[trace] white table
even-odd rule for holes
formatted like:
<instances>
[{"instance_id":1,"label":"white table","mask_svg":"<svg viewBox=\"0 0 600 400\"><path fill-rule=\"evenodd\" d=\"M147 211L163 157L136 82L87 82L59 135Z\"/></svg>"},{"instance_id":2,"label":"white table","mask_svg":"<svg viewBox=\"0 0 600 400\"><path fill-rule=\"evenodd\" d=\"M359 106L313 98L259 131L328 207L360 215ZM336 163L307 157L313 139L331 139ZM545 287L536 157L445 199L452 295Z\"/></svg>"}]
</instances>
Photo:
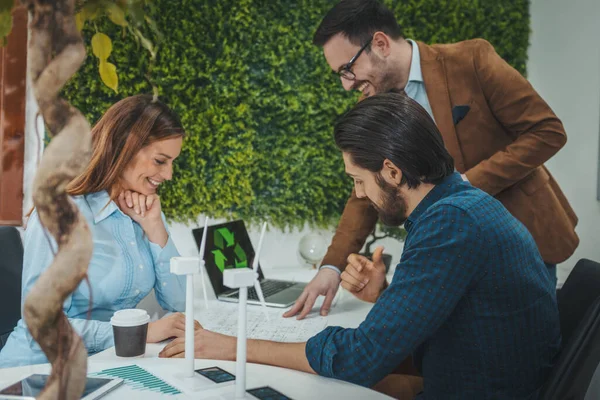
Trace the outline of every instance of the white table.
<instances>
[{"instance_id":1,"label":"white table","mask_svg":"<svg viewBox=\"0 0 600 400\"><path fill-rule=\"evenodd\" d=\"M366 388L341 381L322 377L302 372L269 366L249 363L247 367L247 389L269 386L296 400L309 399L389 399L389 397ZM100 357L90 357L88 364L88 373L94 373L104 369L135 364L147 370L173 386L180 388L175 372L183 369L185 365L185 359L160 359L156 358L134 359L121 359L104 355ZM39 365L5 369L0 370L0 387L7 386L34 373L49 373L50 369L48 363ZM106 395L103 399L112 400L121 399L125 397L129 400L159 398L154 392L140 391L134 391L124 386ZM235 362L210 360L195 360L196 369L217 366L235 375ZM201 399L215 396L216 391L207 391L198 393L173 396L174 399ZM160 346L156 345L149 345L149 352L157 353ZM164 396L166 400L172 396Z\"/></svg>"},{"instance_id":2,"label":"white table","mask_svg":"<svg viewBox=\"0 0 600 400\"><path fill-rule=\"evenodd\" d=\"M254 388L262 386L270 386L295 400L302 399L389 399L389 397L363 387L334 379L326 378L302 372L270 366L248 363L247 368L247 388ZM90 374L107 368L136 364L155 374L165 381L177 387L177 381L172 372L184 367L184 359L159 359L158 354L165 344L148 344L144 358L136 359L119 358L115 355L114 348L110 348L89 358L88 367ZM331 326L356 327L362 322L372 306L355 298L350 293L340 290L328 317L327 324ZM33 373L49 373L49 364L5 369L0 370L0 387L4 387ZM291 280L302 282L309 281L317 271L304 268L282 268L280 269L264 269L264 275L269 278ZM211 360L195 360L196 369L216 366L235 374L235 362ZM197 284L196 297L197 301L196 310L201 314L203 305L201 291ZM116 389L113 393L109 393L105 399L123 399L123 389ZM147 399L147 392L137 392L138 396L130 390L126 397L130 400L137 398ZM211 392L200 392L189 398L204 398ZM313 307L312 313L318 313L322 300ZM214 293L210 293L209 298L214 299ZM394 272L392 268L387 278Z\"/></svg>"}]
</instances>

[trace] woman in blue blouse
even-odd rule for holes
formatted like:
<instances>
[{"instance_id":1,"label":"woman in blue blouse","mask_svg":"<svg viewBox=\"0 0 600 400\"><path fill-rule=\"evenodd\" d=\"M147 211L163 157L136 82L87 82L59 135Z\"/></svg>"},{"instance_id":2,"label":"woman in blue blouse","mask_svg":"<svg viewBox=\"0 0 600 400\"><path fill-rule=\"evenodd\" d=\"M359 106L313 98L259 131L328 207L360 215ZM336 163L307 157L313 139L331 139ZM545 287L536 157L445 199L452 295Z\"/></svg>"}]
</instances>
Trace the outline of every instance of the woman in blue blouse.
<instances>
[{"instance_id":1,"label":"woman in blue blouse","mask_svg":"<svg viewBox=\"0 0 600 400\"><path fill-rule=\"evenodd\" d=\"M154 288L158 302L165 310L182 311L185 305L185 278L170 274L170 258L179 255L169 234L156 190L163 182L171 179L174 159L180 154L184 131L176 115L159 101L152 102L152 96L138 95L121 100L110 108L92 130L93 152L88 168L68 186L67 191L88 223L94 243L93 254L88 271L90 288L85 281L66 299L63 308L72 326L81 336L90 354L101 351L114 345L112 329L109 321L114 312L121 309L133 308ZM44 231L35 209L29 220L25 235L22 289L23 301L40 275L51 263L56 245ZM48 362L46 357L28 331L22 318L0 353L0 368ZM173 314L149 325L148 342L156 342L175 336L183 336L185 323L182 314ZM87 321L87 312L91 307L91 318Z\"/></svg>"}]
</instances>

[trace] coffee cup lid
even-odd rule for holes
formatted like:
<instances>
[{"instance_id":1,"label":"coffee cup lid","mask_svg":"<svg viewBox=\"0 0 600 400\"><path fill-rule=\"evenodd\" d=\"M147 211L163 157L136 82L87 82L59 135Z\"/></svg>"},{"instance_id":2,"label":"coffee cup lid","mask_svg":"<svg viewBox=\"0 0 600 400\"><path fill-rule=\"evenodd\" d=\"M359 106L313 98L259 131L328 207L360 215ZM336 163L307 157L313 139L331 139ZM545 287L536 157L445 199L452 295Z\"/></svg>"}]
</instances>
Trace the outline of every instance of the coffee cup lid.
<instances>
[{"instance_id":1,"label":"coffee cup lid","mask_svg":"<svg viewBox=\"0 0 600 400\"><path fill-rule=\"evenodd\" d=\"M151 320L148 314L145 310L139 309L123 309L115 312L110 321L113 326L124 327L130 327L142 325L147 323Z\"/></svg>"}]
</instances>

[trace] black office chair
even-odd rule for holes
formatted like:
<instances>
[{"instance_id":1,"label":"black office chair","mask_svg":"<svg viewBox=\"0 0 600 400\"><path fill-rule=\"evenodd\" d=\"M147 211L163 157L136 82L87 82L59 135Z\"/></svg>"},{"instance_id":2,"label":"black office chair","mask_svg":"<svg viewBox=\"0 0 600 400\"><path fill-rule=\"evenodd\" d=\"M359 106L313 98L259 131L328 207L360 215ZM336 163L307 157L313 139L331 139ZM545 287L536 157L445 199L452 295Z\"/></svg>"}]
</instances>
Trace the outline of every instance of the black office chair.
<instances>
[{"instance_id":1,"label":"black office chair","mask_svg":"<svg viewBox=\"0 0 600 400\"><path fill-rule=\"evenodd\" d=\"M563 342L563 347L558 359L542 391L540 398L546 400L584 400L587 391L597 367L600 363L600 264L586 259L581 259L576 265L558 294L558 304Z\"/></svg>"},{"instance_id":2,"label":"black office chair","mask_svg":"<svg viewBox=\"0 0 600 400\"><path fill-rule=\"evenodd\" d=\"M15 227L0 227L0 350L4 346L8 337L16 325L21 316L21 289L23 256L23 247L20 235L18 231Z\"/></svg>"}]
</instances>

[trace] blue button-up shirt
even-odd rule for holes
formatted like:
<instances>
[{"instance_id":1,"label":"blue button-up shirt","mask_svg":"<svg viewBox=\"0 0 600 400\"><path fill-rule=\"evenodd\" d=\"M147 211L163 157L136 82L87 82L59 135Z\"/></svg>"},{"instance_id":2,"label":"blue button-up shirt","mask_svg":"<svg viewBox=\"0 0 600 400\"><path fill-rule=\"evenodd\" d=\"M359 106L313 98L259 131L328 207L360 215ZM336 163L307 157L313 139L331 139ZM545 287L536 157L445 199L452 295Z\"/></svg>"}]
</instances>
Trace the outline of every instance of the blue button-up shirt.
<instances>
[{"instance_id":1,"label":"blue button-up shirt","mask_svg":"<svg viewBox=\"0 0 600 400\"><path fill-rule=\"evenodd\" d=\"M88 223L93 239L93 254L88 271L92 294L84 280L66 300L63 309L71 324L82 338L89 353L98 352L114 345L112 328L109 321L115 311L127 308L133 308L154 288L158 302L165 309L171 311L183 311L185 307L185 278L170 274L170 258L179 255L171 237L164 248L150 242L139 225L121 211L105 190L97 193L74 197L73 200ZM22 288L23 301L41 274L51 264L56 246L53 240L51 249L36 211L31 214L25 234ZM25 322L21 319L0 353L0 368L48 362L46 357L28 332ZM91 308L91 320L87 321L88 308ZM90 297L94 302L89 305Z\"/></svg>"},{"instance_id":2,"label":"blue button-up shirt","mask_svg":"<svg viewBox=\"0 0 600 400\"><path fill-rule=\"evenodd\" d=\"M404 226L408 232L402 256L389 286L382 294L358 329L329 327L309 340L306 347L306 355L311 366L318 374L371 387L394 370L411 352L424 377L424 399L533 399L545 380L559 350L561 338L555 292L551 279L531 235L497 200L462 180L459 174L454 173L432 189L410 215Z\"/></svg>"},{"instance_id":3,"label":"blue button-up shirt","mask_svg":"<svg viewBox=\"0 0 600 400\"><path fill-rule=\"evenodd\" d=\"M434 119L433 113L429 102L424 83L422 73L420 62L420 52L417 43L410 39L406 39L412 46L412 55L408 80L404 90L408 97L409 97L416 101L428 112L432 119Z\"/></svg>"}]
</instances>

